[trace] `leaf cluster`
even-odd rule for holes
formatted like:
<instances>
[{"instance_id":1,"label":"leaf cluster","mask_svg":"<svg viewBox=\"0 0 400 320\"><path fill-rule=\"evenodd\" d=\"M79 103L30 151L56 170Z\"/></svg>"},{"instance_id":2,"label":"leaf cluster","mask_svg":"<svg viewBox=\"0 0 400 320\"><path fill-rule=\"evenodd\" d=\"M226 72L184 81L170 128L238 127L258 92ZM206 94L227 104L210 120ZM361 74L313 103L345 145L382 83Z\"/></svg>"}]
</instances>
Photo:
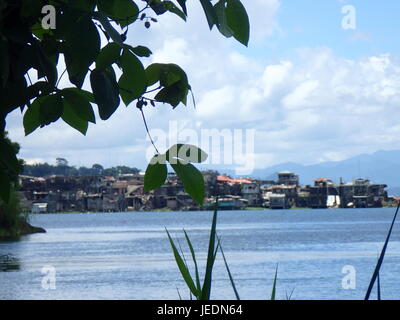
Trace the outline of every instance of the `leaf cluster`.
<instances>
[{"instance_id":1,"label":"leaf cluster","mask_svg":"<svg viewBox=\"0 0 400 320\"><path fill-rule=\"evenodd\" d=\"M113 115L122 102L127 106L136 101L146 105L148 100L154 107L156 103L166 103L175 108L181 103L186 105L188 93L192 90L185 71L177 65L155 63L144 67L143 61L153 53L150 49L141 45L133 46L126 43L128 30L132 24L145 22L145 27L149 28L151 23L157 23L156 16L171 12L185 21L188 14L185 0L168 1L164 0L27 0L0 0L0 133L5 131L7 115L16 109L20 108L26 135L60 120L85 135L90 123L96 124L96 117L93 107L96 106L101 120L107 120ZM249 25L246 12L239 0L220 0L214 5L208 0L200 0L211 29L215 24L224 36L233 37L247 46L249 34ZM3 159L0 168L0 185L8 187L17 162L16 156L4 141L0 141L0 151ZM52 5L55 9L56 29L45 29L42 24L44 16L42 10L45 5ZM60 74L59 65L64 59L66 68ZM107 38L107 43L101 43L101 33ZM7 193L2 190L1 194L3 199L7 200ZM68 81L61 81L64 75L68 75Z\"/></svg>"}]
</instances>

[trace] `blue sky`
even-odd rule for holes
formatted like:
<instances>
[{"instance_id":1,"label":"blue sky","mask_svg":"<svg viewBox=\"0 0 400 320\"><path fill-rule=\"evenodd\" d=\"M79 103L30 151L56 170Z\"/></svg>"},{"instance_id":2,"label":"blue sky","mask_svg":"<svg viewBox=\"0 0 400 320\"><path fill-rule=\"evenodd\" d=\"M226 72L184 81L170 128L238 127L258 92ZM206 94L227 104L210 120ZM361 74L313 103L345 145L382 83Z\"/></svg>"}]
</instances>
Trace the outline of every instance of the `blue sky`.
<instances>
[{"instance_id":1,"label":"blue sky","mask_svg":"<svg viewBox=\"0 0 400 320\"><path fill-rule=\"evenodd\" d=\"M396 52L399 48L399 42L394 40L398 37L400 2L395 0L376 1L372 0L345 1L333 0L318 1L308 0L282 0L276 19L282 32L275 32L260 48L254 48L255 53L261 56L267 55L284 55L299 47L326 46L332 48L335 53L344 57L353 58L384 52ZM341 24L344 15L341 8L346 5L352 5L356 10L357 25L355 30L343 30Z\"/></svg>"},{"instance_id":2,"label":"blue sky","mask_svg":"<svg viewBox=\"0 0 400 320\"><path fill-rule=\"evenodd\" d=\"M368 0L341 1L337 0L253 0L244 2L250 16L251 28L251 40L248 49L230 39L225 39L215 30L209 31L199 4L195 1L189 2L189 18L186 24L174 16L163 15L148 31L141 24L131 28L127 41L131 44L148 45L155 54L142 62L146 65L152 62L178 63L186 70L195 93L197 108L180 106L174 111L163 105L145 110L150 128L171 136L166 145L175 143L170 131L171 121L176 121L179 133L196 132L199 138L204 130L242 130L244 137L247 130L255 130L255 137L240 161L254 162L255 167L260 168L291 161L305 164L341 160L363 153L372 153L378 150L400 149L400 71L399 48L400 23L398 17L400 2L395 0L376 1ZM10 116L7 127L12 138L22 144L21 156L30 162L45 161L54 163L56 157L64 157L77 166L100 163L106 166L124 164L144 168L153 151L148 141L140 115L133 106L126 108L122 105L109 121L91 125L86 138L62 123L56 123L24 138L21 115L16 112ZM346 5L353 5L356 11L356 30L342 29L342 8ZM239 164L223 161L207 166L233 169ZM179 142L197 142L201 145L205 142L181 135ZM212 146L206 151L212 154L220 151L222 147ZM243 137L243 151L247 144ZM159 141L161 150L164 142ZM69 85L63 80L62 85Z\"/></svg>"}]
</instances>

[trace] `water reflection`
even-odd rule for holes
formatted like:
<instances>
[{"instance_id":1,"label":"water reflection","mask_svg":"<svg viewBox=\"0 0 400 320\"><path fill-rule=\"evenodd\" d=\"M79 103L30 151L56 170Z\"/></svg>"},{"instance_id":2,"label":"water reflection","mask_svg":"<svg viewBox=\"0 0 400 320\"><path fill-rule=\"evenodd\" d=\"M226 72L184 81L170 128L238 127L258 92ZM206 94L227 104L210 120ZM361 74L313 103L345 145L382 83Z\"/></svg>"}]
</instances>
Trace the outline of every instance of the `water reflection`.
<instances>
[{"instance_id":1,"label":"water reflection","mask_svg":"<svg viewBox=\"0 0 400 320\"><path fill-rule=\"evenodd\" d=\"M5 254L7 255L0 255L0 272L6 272L15 271L19 271L20 269L20 263L19 259L9 254Z\"/></svg>"}]
</instances>

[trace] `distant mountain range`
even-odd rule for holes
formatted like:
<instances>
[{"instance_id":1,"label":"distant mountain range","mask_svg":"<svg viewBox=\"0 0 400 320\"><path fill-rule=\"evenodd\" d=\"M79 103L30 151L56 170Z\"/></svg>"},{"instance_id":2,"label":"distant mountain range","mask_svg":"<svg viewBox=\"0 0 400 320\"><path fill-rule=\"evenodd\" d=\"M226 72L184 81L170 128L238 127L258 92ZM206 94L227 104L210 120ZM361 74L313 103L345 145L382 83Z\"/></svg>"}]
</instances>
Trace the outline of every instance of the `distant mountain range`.
<instances>
[{"instance_id":1,"label":"distant mountain range","mask_svg":"<svg viewBox=\"0 0 400 320\"><path fill-rule=\"evenodd\" d=\"M313 165L303 165L290 162L277 165L263 169L255 169L252 176L256 178L270 180L276 180L278 172L285 171L290 171L298 174L302 185L312 184L315 178L323 177L331 179L334 183L339 183L341 177L344 182L349 182L356 178L367 178L373 183L380 183L388 185L388 190L390 195L400 195L400 150L393 150L389 151L378 151L372 154L363 154L341 161L335 161L325 162Z\"/></svg>"}]
</instances>

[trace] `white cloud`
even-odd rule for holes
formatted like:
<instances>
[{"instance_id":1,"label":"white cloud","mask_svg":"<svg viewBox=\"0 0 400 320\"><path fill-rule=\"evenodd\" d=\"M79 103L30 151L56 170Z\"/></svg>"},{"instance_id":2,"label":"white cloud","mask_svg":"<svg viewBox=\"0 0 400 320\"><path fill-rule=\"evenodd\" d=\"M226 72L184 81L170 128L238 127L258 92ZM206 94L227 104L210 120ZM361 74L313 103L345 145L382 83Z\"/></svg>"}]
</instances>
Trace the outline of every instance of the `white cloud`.
<instances>
[{"instance_id":1,"label":"white cloud","mask_svg":"<svg viewBox=\"0 0 400 320\"><path fill-rule=\"evenodd\" d=\"M309 99L310 99L313 93L317 90L319 85L318 81L314 80L309 80L300 84L289 94L283 98L282 102L284 107L288 109L302 108L306 108L310 103Z\"/></svg>"},{"instance_id":2,"label":"white cloud","mask_svg":"<svg viewBox=\"0 0 400 320\"><path fill-rule=\"evenodd\" d=\"M150 129L168 130L169 120L179 120L180 130L185 128L256 129L255 154L257 167L265 167L277 163L290 161L309 163L325 160L338 160L360 153L386 149L400 148L398 119L400 115L400 64L394 55L384 54L358 59L349 59L336 56L330 48L304 48L291 53L291 58L264 59L251 57L254 52L250 49L244 50L231 39L224 39L214 30L210 32L198 2L189 2L189 18L186 24L174 16L164 15L148 30L139 25L131 29L130 43L148 45L155 54L146 63L155 61L177 63L187 71L197 102L196 110L190 102L188 107L180 106L173 111L166 105L145 109L146 116ZM140 113L132 106L127 109L122 105L109 121L90 126L87 138L60 123L53 125L24 138L21 118L16 110L7 122L11 137L23 145L22 156L28 159L42 159L49 161L61 156L78 165L90 165L96 162L106 165L119 164L135 165L144 168L146 150L149 146ZM275 17L279 7L279 0L255 0L247 5L252 25L253 46L273 33L277 26Z\"/></svg>"},{"instance_id":3,"label":"white cloud","mask_svg":"<svg viewBox=\"0 0 400 320\"><path fill-rule=\"evenodd\" d=\"M284 61L276 65L270 65L266 67L261 79L264 92L264 95L268 98L274 90L276 90L279 86L284 84L287 76L293 66L290 61Z\"/></svg>"}]
</instances>

